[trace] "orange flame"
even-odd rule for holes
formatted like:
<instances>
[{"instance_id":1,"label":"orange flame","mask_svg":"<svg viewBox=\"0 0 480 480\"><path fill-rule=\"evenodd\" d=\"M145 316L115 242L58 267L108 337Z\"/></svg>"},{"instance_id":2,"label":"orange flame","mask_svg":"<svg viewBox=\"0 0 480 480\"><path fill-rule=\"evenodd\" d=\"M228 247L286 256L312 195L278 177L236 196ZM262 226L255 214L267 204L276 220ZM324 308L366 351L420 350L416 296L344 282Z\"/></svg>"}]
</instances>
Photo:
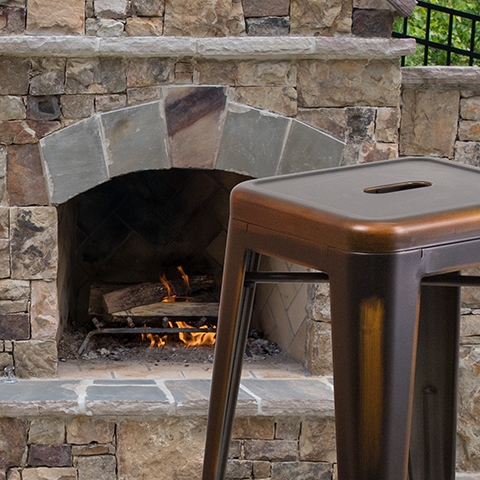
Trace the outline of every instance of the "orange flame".
<instances>
[{"instance_id":1,"label":"orange flame","mask_svg":"<svg viewBox=\"0 0 480 480\"><path fill-rule=\"evenodd\" d=\"M156 346L161 347L165 345L167 337L167 335L162 336L154 334L149 334L145 335L147 339L150 340L150 344L149 348L152 348Z\"/></svg>"},{"instance_id":2,"label":"orange flame","mask_svg":"<svg viewBox=\"0 0 480 480\"><path fill-rule=\"evenodd\" d=\"M141 337L142 341L149 340L150 342L149 348L152 348L156 346L161 347L165 345L167 337L167 335L160 336L160 335L148 333L147 334L143 333L142 332ZM146 328L146 324L144 324L144 328Z\"/></svg>"},{"instance_id":3,"label":"orange flame","mask_svg":"<svg viewBox=\"0 0 480 480\"><path fill-rule=\"evenodd\" d=\"M189 290L191 289L188 276L184 271L182 266L178 266L177 269L180 273L184 282L187 287L188 291Z\"/></svg>"},{"instance_id":4,"label":"orange flame","mask_svg":"<svg viewBox=\"0 0 480 480\"><path fill-rule=\"evenodd\" d=\"M216 340L216 332L179 332L179 338L186 346L214 345ZM176 301L177 296L172 285L164 274L159 277L167 292L166 296L161 300L162 302L171 303ZM151 342L149 348L160 347L166 345L167 335L162 336L149 333L147 334L142 334L142 340L148 339ZM169 324L171 328L191 328L186 322L180 321L170 321ZM181 275L189 291L190 290L189 277L184 271L182 266L178 266L177 268ZM200 329L208 329L208 326L201 326Z\"/></svg>"},{"instance_id":5,"label":"orange flame","mask_svg":"<svg viewBox=\"0 0 480 480\"><path fill-rule=\"evenodd\" d=\"M186 345L188 346L211 345L215 345L216 336L216 332L180 332L179 335L180 340ZM174 323L176 323L179 328L189 328L189 326L186 322L178 321ZM207 326L202 326L201 329L207 329ZM170 322L172 326L172 322Z\"/></svg>"},{"instance_id":6,"label":"orange flame","mask_svg":"<svg viewBox=\"0 0 480 480\"><path fill-rule=\"evenodd\" d=\"M169 282L164 274L160 277L161 284L162 283L166 289L167 293L167 294L162 300L162 302L168 303L175 302L175 294L174 289L170 282Z\"/></svg>"}]
</instances>

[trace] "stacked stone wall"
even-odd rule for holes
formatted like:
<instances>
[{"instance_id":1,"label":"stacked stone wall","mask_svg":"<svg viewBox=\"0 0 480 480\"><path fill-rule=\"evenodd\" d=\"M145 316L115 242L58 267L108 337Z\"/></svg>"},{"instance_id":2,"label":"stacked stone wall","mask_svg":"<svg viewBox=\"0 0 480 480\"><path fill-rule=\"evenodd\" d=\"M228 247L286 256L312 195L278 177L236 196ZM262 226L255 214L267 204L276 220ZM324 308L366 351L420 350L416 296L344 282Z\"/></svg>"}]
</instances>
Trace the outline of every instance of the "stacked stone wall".
<instances>
[{"instance_id":1,"label":"stacked stone wall","mask_svg":"<svg viewBox=\"0 0 480 480\"><path fill-rule=\"evenodd\" d=\"M205 417L123 418L108 418L79 416L74 418L60 417L43 417L23 419L0 418L0 431L3 441L0 451L0 480L6 480L130 480L163 478L163 480L200 479L205 438ZM293 416L288 418L260 417L241 417L236 420L230 451L226 479L266 479L287 480L291 478L313 478L330 480L334 474L335 450L333 418L302 418Z\"/></svg>"},{"instance_id":2,"label":"stacked stone wall","mask_svg":"<svg viewBox=\"0 0 480 480\"><path fill-rule=\"evenodd\" d=\"M60 4L51 0L3 0L0 4L0 35L85 35L108 37L133 36L187 36L198 37L229 36L316 35L329 36L351 34L366 37L390 37L394 12L386 0L355 0L354 5L351 0L208 0L192 0L188 2L180 0L65 0Z\"/></svg>"}]
</instances>

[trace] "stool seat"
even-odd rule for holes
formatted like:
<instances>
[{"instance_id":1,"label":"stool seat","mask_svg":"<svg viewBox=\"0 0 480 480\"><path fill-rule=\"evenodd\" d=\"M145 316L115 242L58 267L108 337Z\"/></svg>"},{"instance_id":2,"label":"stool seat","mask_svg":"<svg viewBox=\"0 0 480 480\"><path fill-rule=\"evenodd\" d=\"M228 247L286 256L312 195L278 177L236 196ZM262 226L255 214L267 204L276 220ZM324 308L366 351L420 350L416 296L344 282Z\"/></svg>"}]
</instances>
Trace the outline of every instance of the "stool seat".
<instances>
[{"instance_id":1,"label":"stool seat","mask_svg":"<svg viewBox=\"0 0 480 480\"><path fill-rule=\"evenodd\" d=\"M466 237L478 235L480 222L480 170L463 165L429 158L406 157L401 159L255 180L242 183L232 192L231 217L241 221L343 250L362 252L392 252L406 249L462 240Z\"/></svg>"},{"instance_id":2,"label":"stool seat","mask_svg":"<svg viewBox=\"0 0 480 480\"><path fill-rule=\"evenodd\" d=\"M422 278L433 275L454 274L464 268L480 264L480 169L420 156L387 161L248 181L233 188L222 285L203 472L203 480L223 480L255 290L255 281L244 282L246 274L257 272L260 254L279 258L324 272L328 275L330 291L338 480L455 480L456 399L460 312L460 287L453 285L422 285Z\"/></svg>"}]
</instances>

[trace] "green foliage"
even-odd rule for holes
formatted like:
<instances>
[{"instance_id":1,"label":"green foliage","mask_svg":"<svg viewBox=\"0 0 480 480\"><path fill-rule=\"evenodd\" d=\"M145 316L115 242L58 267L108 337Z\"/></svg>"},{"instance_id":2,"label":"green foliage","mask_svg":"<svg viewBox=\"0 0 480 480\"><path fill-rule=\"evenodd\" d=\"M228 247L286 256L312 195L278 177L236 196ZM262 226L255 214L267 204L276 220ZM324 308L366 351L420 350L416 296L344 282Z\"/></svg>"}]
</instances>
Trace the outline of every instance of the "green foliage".
<instances>
[{"instance_id":1,"label":"green foliage","mask_svg":"<svg viewBox=\"0 0 480 480\"><path fill-rule=\"evenodd\" d=\"M452 40L452 47L468 50L470 46L472 23L470 19L454 15L453 19ZM432 10L430 22L430 40L444 45L448 44L449 14ZM407 35L425 40L426 31L427 9L418 5L407 20ZM464 12L480 15L480 2L468 0L432 0L428 3L442 6ZM428 52L428 65L447 65L447 52L443 50L429 47ZM417 44L416 54L406 58L405 65L410 66L423 65L425 49L423 45ZM452 52L450 61L451 65L468 65L469 58ZM475 40L475 52L480 52L480 22L477 22ZM394 23L394 32L403 32L404 19L397 18ZM475 60L473 65L480 66L480 60Z\"/></svg>"}]
</instances>

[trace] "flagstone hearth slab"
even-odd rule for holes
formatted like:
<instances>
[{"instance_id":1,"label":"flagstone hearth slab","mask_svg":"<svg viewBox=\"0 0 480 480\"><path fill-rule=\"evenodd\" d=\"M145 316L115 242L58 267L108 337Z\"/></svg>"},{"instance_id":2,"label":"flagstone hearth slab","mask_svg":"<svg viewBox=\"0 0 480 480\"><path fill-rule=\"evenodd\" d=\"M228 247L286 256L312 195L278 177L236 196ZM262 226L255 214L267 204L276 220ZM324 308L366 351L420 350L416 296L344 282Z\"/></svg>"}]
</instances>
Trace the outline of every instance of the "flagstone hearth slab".
<instances>
[{"instance_id":1,"label":"flagstone hearth slab","mask_svg":"<svg viewBox=\"0 0 480 480\"><path fill-rule=\"evenodd\" d=\"M173 380L143 378L139 379L110 380L106 379L90 380L21 380L13 384L0 383L0 411L3 416L20 417L67 415L72 416L84 415L107 416L205 416L207 413L211 383L209 379L195 379ZM318 377L301 379L242 379L237 408L237 416L290 416L294 411L295 414L321 417L333 415L333 389L328 379Z\"/></svg>"}]
</instances>

